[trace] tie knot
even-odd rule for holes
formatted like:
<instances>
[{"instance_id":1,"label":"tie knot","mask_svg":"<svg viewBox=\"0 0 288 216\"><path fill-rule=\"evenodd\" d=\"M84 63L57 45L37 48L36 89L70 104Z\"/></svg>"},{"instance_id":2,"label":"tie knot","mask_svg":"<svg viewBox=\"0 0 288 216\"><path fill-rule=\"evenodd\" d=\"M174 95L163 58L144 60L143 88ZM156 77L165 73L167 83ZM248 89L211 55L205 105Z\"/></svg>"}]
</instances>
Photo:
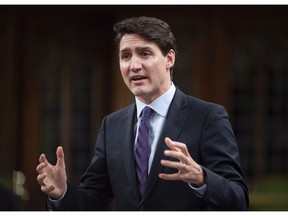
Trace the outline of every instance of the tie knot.
<instances>
[{"instance_id":1,"label":"tie knot","mask_svg":"<svg viewBox=\"0 0 288 216\"><path fill-rule=\"evenodd\" d=\"M154 110L149 107L148 106L144 107L144 108L141 113L141 117L144 118L150 118L151 115L153 111Z\"/></svg>"}]
</instances>

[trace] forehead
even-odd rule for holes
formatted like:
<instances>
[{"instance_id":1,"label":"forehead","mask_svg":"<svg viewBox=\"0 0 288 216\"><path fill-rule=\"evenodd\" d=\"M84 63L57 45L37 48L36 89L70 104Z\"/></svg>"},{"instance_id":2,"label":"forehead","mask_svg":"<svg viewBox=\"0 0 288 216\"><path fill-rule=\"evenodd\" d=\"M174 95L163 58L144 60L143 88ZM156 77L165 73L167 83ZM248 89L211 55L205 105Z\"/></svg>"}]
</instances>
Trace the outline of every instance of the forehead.
<instances>
[{"instance_id":1,"label":"forehead","mask_svg":"<svg viewBox=\"0 0 288 216\"><path fill-rule=\"evenodd\" d=\"M135 34L124 34L120 41L119 47L119 51L121 52L128 49L129 50L142 47L145 47L153 49L159 49L159 48L156 43L148 41L139 35Z\"/></svg>"}]
</instances>

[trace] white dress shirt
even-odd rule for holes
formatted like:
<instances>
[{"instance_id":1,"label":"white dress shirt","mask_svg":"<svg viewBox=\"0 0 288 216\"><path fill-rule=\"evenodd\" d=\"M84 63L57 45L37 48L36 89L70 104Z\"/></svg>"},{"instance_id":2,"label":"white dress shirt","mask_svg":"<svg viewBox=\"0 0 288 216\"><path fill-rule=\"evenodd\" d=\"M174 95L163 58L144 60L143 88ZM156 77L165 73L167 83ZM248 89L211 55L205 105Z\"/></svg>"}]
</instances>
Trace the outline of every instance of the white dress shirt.
<instances>
[{"instance_id":1,"label":"white dress shirt","mask_svg":"<svg viewBox=\"0 0 288 216\"><path fill-rule=\"evenodd\" d=\"M150 149L149 156L148 173L150 172L152 161L153 163L154 153L155 155L156 146L159 140L159 137L166 119L166 116L172 100L174 96L176 89L173 83L172 83L171 87L162 95L155 100L150 104L146 104L140 101L139 99L135 98L137 110L137 121L134 128L136 133L134 145L134 149L135 151L138 134L138 130L140 123L139 118L142 111L144 107L148 106L154 110L155 112L151 115L150 120L151 129L149 135L149 145Z\"/></svg>"}]
</instances>

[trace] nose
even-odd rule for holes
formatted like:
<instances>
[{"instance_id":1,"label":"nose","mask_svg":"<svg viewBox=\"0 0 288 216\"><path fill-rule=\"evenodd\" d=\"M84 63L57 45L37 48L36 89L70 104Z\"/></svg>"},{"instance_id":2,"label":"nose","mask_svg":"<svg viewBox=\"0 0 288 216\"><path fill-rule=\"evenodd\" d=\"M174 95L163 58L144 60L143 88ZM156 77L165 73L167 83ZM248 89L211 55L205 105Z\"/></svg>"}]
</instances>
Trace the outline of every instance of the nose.
<instances>
[{"instance_id":1,"label":"nose","mask_svg":"<svg viewBox=\"0 0 288 216\"><path fill-rule=\"evenodd\" d=\"M134 55L131 59L130 71L136 72L140 70L141 70L142 66L139 58L135 56Z\"/></svg>"}]
</instances>

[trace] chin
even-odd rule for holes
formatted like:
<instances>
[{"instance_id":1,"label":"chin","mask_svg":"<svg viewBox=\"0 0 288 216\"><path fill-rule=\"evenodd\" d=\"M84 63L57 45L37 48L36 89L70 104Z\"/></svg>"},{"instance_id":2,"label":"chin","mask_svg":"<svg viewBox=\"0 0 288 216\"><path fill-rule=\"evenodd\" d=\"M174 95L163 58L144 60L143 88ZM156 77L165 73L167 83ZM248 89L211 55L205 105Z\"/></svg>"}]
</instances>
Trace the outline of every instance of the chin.
<instances>
[{"instance_id":1,"label":"chin","mask_svg":"<svg viewBox=\"0 0 288 216\"><path fill-rule=\"evenodd\" d=\"M144 94L147 94L147 89L145 87L141 86L134 86L130 89L132 93L136 96L140 96Z\"/></svg>"},{"instance_id":2,"label":"chin","mask_svg":"<svg viewBox=\"0 0 288 216\"><path fill-rule=\"evenodd\" d=\"M135 96L140 97L145 97L146 93L142 91L135 91L133 92L132 92Z\"/></svg>"}]
</instances>

